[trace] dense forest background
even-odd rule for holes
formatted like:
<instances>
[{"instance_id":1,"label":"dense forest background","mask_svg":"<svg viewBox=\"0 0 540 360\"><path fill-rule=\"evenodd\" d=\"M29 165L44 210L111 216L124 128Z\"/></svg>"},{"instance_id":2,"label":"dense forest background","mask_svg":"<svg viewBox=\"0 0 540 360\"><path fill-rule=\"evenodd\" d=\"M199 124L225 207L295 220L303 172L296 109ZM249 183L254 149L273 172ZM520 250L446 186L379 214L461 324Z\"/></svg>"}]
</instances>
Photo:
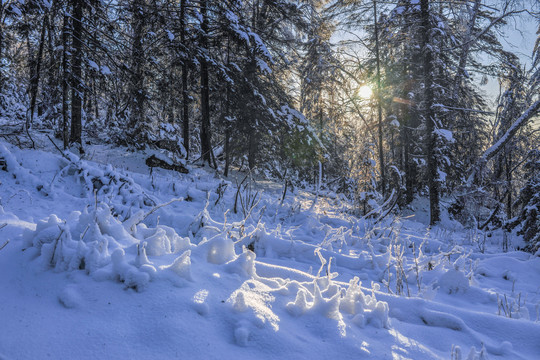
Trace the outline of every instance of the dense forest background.
<instances>
[{"instance_id":1,"label":"dense forest background","mask_svg":"<svg viewBox=\"0 0 540 360\"><path fill-rule=\"evenodd\" d=\"M469 227L517 229L529 243L528 250L536 251L540 245L540 120L540 40L530 44L531 61L525 64L502 44L505 30L519 21L540 22L539 4L532 1L457 1L399 0L395 1L192 0L7 0L0 3L0 113L3 137L17 139L21 146L33 146L32 131L51 130L66 148L83 154L86 142L98 139L132 149L156 148L168 150L169 158L179 164L206 164L227 177L231 168L257 172L293 185L309 184L346 195L360 215L400 211L419 196L430 198L430 224L441 221L441 205L455 218ZM498 98L490 99L482 89L486 82L499 83Z\"/></svg>"}]
</instances>

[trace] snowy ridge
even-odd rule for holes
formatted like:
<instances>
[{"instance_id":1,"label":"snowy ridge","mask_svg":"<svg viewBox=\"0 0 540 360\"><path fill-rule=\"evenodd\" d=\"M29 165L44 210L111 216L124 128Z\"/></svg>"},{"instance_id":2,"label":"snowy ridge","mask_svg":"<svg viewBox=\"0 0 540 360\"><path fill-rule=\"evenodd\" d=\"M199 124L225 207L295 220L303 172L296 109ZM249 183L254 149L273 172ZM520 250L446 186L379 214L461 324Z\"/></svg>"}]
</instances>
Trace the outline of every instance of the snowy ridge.
<instances>
[{"instance_id":1,"label":"snowy ridge","mask_svg":"<svg viewBox=\"0 0 540 360\"><path fill-rule=\"evenodd\" d=\"M190 176L157 170L152 177L81 159L66 159L46 152L24 151L0 143L0 156L7 160L7 172L0 170L1 192L0 233L0 247L8 239L8 245L0 251L0 316L5 324L0 331L0 358L13 359L50 358L157 358L349 358L358 357L418 359L533 359L540 351L539 295L540 259L521 252L500 253L500 237L486 238L449 222L445 228L428 229L415 219L388 219L376 227L371 220L359 219L336 211L330 198L313 205L314 196L299 191L280 202L280 194L237 191L232 182L221 180L202 169L192 169ZM242 201L236 214L232 210L238 196ZM142 163L134 154L133 163Z\"/></svg>"}]
</instances>

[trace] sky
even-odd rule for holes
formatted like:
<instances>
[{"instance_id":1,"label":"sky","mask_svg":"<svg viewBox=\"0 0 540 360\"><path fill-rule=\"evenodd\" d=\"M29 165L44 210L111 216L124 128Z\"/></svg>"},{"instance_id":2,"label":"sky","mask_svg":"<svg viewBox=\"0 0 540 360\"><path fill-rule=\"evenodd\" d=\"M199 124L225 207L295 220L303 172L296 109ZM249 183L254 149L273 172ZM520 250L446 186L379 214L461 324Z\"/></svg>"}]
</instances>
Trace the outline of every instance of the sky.
<instances>
[{"instance_id":1,"label":"sky","mask_svg":"<svg viewBox=\"0 0 540 360\"><path fill-rule=\"evenodd\" d=\"M536 38L537 38L538 20L534 18L531 14L524 13L509 20L507 25L502 28L502 37L501 42L505 50L514 52L519 57L521 62L529 69L532 61L532 54ZM485 85L480 87L488 96L491 101L495 103L499 90L499 85L497 79L490 77ZM540 0L518 0L515 2L517 10L527 10L531 12L540 12ZM333 41L336 42L346 39L354 40L354 36L349 34L340 32L333 37ZM500 9L501 0L493 0L491 1L483 1L488 5L492 5ZM486 59L487 63L494 60Z\"/></svg>"},{"instance_id":2,"label":"sky","mask_svg":"<svg viewBox=\"0 0 540 360\"><path fill-rule=\"evenodd\" d=\"M537 36L536 32L538 28L538 21L532 16L528 14L524 14L509 21L509 23L503 28L504 34L501 42L505 50L514 52L519 57L521 62L529 69L532 61L532 54ZM484 88L490 99L495 100L499 92L499 85L497 79L490 78ZM523 1L523 8L534 11L540 11L540 2L537 0Z\"/></svg>"}]
</instances>

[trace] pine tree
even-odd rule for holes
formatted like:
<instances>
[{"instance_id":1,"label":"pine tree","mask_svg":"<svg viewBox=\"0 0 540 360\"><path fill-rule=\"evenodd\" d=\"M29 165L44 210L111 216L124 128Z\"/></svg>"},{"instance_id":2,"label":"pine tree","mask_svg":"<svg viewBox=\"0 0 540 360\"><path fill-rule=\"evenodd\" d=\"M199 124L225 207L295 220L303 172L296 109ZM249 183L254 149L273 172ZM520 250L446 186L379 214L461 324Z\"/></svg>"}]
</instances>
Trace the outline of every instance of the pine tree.
<instances>
[{"instance_id":1,"label":"pine tree","mask_svg":"<svg viewBox=\"0 0 540 360\"><path fill-rule=\"evenodd\" d=\"M521 190L518 201L522 209L518 216L509 223L509 227L513 228L519 225L518 234L522 235L527 244L525 250L535 253L540 250L540 150L533 150L529 155L529 160L525 166L527 183Z\"/></svg>"}]
</instances>

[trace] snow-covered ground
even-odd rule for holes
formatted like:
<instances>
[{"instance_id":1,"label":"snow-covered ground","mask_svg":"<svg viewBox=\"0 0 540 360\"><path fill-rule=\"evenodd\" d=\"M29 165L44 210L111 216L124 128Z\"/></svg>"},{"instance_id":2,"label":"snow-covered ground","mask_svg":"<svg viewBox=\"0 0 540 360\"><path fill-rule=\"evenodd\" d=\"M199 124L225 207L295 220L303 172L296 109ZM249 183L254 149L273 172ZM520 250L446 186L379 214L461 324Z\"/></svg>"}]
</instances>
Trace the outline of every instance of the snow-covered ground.
<instances>
[{"instance_id":1,"label":"snow-covered ground","mask_svg":"<svg viewBox=\"0 0 540 360\"><path fill-rule=\"evenodd\" d=\"M45 138L37 138L38 150L22 150L0 141L0 155L7 171L0 172L0 272L0 360L9 359L529 359L540 359L540 258L513 250L503 254L501 233L487 234L471 231L448 219L441 226L429 229L425 225L425 201L417 199L407 216L376 221L357 218L342 211L348 205L337 196L323 198L314 205L314 194L297 190L281 201L281 185L262 181L237 192L235 180L222 179L210 170L192 167L187 175L159 169L149 170L144 163L144 154L109 148L105 145L88 145L87 160L62 157ZM512 237L510 248L521 240Z\"/></svg>"}]
</instances>

